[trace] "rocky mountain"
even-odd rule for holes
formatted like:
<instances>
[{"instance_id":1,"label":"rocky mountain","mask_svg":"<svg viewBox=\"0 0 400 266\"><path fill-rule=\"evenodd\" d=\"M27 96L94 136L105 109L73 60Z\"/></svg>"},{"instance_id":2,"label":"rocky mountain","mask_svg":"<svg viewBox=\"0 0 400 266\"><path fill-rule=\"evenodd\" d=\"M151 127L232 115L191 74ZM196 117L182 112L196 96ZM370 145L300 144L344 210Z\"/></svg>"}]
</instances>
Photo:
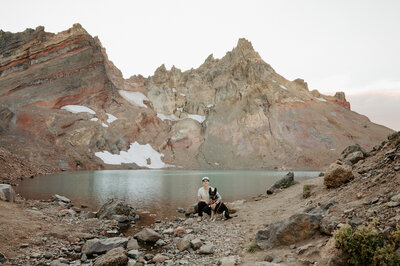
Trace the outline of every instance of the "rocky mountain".
<instances>
[{"instance_id":1,"label":"rocky mountain","mask_svg":"<svg viewBox=\"0 0 400 266\"><path fill-rule=\"evenodd\" d=\"M90 36L78 23L70 29L56 34L45 32L43 26L18 33L0 31L0 153L2 162L0 166L1 178L5 180L27 174L9 170L12 165L18 165L23 169L27 164L31 170L28 175L72 169L158 168L171 167L190 169L321 169L335 160L343 148L356 142L368 150L384 139L392 130L370 122L368 118L351 111L344 94L340 92L333 96L322 95L317 91L309 91L307 83L300 79L290 81L277 74L271 66L264 62L248 40L240 39L236 47L219 60L210 55L200 67L183 72L174 67L168 71L162 64L151 77L134 76L126 80L109 59L98 38Z\"/></svg>"}]
</instances>

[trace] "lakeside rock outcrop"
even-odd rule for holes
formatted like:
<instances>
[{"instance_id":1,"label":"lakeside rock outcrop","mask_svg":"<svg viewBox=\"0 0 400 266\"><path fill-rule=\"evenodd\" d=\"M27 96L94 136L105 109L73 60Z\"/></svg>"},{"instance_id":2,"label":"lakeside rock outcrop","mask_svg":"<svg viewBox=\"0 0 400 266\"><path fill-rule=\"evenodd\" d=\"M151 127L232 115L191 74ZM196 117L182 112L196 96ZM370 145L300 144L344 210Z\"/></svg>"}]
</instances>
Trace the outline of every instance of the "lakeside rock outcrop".
<instances>
[{"instance_id":1,"label":"lakeside rock outcrop","mask_svg":"<svg viewBox=\"0 0 400 266\"><path fill-rule=\"evenodd\" d=\"M324 95L315 90L310 92L306 82L300 78L290 82L281 76L259 56L249 41L240 38L235 48L220 59L215 59L211 54L199 68L183 71L175 67L167 70L164 65L160 66L151 77L136 76L126 79L108 58L105 50L97 37L93 38L79 24L75 24L72 28L56 34L45 32L43 26L18 33L0 31L0 159L1 180L9 183L19 178L65 170L87 169L145 168L174 167L194 169L321 169L333 162L343 148L356 142L367 150L384 139L392 130L370 122L368 118L351 111L344 94L340 92L333 96ZM133 143L146 146L150 153L158 156L146 155L136 160L121 159L123 152L134 153ZM8 171L12 167L16 167L16 171Z\"/></svg>"}]
</instances>

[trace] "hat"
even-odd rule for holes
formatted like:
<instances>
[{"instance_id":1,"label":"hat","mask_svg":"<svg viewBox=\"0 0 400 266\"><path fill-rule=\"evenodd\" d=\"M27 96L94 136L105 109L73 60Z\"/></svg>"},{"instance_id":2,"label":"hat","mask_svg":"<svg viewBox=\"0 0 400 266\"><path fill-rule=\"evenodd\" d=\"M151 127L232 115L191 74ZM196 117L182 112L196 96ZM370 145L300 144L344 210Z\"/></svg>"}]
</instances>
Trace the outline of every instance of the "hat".
<instances>
[{"instance_id":1,"label":"hat","mask_svg":"<svg viewBox=\"0 0 400 266\"><path fill-rule=\"evenodd\" d=\"M209 178L206 176L202 178L202 182L205 180L209 181Z\"/></svg>"}]
</instances>

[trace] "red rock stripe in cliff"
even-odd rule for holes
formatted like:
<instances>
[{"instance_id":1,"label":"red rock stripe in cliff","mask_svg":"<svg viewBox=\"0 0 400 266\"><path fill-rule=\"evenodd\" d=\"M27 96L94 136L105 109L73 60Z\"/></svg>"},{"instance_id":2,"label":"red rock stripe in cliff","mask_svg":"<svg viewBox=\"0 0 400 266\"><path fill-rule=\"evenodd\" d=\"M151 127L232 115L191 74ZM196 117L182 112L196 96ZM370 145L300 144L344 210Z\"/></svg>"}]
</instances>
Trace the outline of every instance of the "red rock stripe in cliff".
<instances>
[{"instance_id":1,"label":"red rock stripe in cliff","mask_svg":"<svg viewBox=\"0 0 400 266\"><path fill-rule=\"evenodd\" d=\"M28 55L28 57L13 61L1 67L0 68L0 78L5 78L11 74L15 74L21 72L23 72L26 68L30 67L34 67L46 62L52 61L68 54L74 53L82 50L91 47L90 45L78 46L79 47L72 46L86 39L86 36L79 36L71 40L62 42L58 45L54 46L49 49L43 50L34 54ZM74 47L70 50L68 50L64 53L57 55L57 53L63 49L68 48L68 46ZM48 57L48 59L42 61L38 59ZM35 58L38 61L35 65ZM15 71L11 70L15 69Z\"/></svg>"},{"instance_id":2,"label":"red rock stripe in cliff","mask_svg":"<svg viewBox=\"0 0 400 266\"><path fill-rule=\"evenodd\" d=\"M40 78L33 81L28 84L22 84L15 88L10 90L7 92L0 95L0 97L7 96L8 96L16 92L26 88L29 87L33 87L38 86L56 81L57 80L74 74L84 69L88 69L92 67L95 67L104 63L103 61L98 61L91 64L78 68L65 71L57 72L52 75L45 77Z\"/></svg>"}]
</instances>

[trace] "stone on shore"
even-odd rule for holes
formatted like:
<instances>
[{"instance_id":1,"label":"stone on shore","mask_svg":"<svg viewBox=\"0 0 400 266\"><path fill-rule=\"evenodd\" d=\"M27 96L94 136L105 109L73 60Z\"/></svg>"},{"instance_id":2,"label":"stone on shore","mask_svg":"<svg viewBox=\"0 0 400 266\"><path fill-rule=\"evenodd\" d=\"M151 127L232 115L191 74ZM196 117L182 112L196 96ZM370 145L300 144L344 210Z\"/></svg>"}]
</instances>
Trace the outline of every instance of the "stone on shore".
<instances>
[{"instance_id":1,"label":"stone on shore","mask_svg":"<svg viewBox=\"0 0 400 266\"><path fill-rule=\"evenodd\" d=\"M60 201L64 203L71 203L71 200L64 196L62 196L60 195L56 194L52 196L52 201Z\"/></svg>"},{"instance_id":2,"label":"stone on shore","mask_svg":"<svg viewBox=\"0 0 400 266\"><path fill-rule=\"evenodd\" d=\"M294 173L292 172L288 172L285 177L281 179L276 182L267 190L267 194L273 194L273 192L277 189L287 187L291 185L294 181Z\"/></svg>"},{"instance_id":3,"label":"stone on shore","mask_svg":"<svg viewBox=\"0 0 400 266\"><path fill-rule=\"evenodd\" d=\"M104 204L96 214L97 218L102 219L111 219L116 215L122 215L128 217L135 217L136 215L135 209L124 202L120 200L114 199L110 199Z\"/></svg>"},{"instance_id":4,"label":"stone on shore","mask_svg":"<svg viewBox=\"0 0 400 266\"><path fill-rule=\"evenodd\" d=\"M16 194L11 185L5 184L0 184L0 200L11 202L14 202Z\"/></svg>"},{"instance_id":5,"label":"stone on shore","mask_svg":"<svg viewBox=\"0 0 400 266\"><path fill-rule=\"evenodd\" d=\"M101 256L96 259L93 265L96 266L124 266L126 265L128 261L128 257L125 250L121 247L117 248L115 248L109 251L105 254Z\"/></svg>"},{"instance_id":6,"label":"stone on shore","mask_svg":"<svg viewBox=\"0 0 400 266\"><path fill-rule=\"evenodd\" d=\"M151 229L147 228L144 228L143 230L136 234L135 235L136 238L141 241L148 242L155 242L162 237L161 236L161 235L155 231Z\"/></svg>"},{"instance_id":7,"label":"stone on shore","mask_svg":"<svg viewBox=\"0 0 400 266\"><path fill-rule=\"evenodd\" d=\"M348 165L340 165L336 163L332 163L326 171L324 177L324 185L328 188L334 188L338 187L354 178L352 171L352 167Z\"/></svg>"},{"instance_id":8,"label":"stone on shore","mask_svg":"<svg viewBox=\"0 0 400 266\"><path fill-rule=\"evenodd\" d=\"M256 235L256 241L259 247L263 249L268 249L279 246L284 245L289 245L294 244L300 241L311 238L318 230L320 226L321 218L319 215L313 215L304 213L300 213L292 216L282 221L272 223L267 229L258 231Z\"/></svg>"},{"instance_id":9,"label":"stone on shore","mask_svg":"<svg viewBox=\"0 0 400 266\"><path fill-rule=\"evenodd\" d=\"M106 252L115 248L121 247L125 248L128 242L127 238L118 237L112 237L114 238L100 239L97 238L88 240L84 245L81 252L87 255L97 254L101 254Z\"/></svg>"}]
</instances>

